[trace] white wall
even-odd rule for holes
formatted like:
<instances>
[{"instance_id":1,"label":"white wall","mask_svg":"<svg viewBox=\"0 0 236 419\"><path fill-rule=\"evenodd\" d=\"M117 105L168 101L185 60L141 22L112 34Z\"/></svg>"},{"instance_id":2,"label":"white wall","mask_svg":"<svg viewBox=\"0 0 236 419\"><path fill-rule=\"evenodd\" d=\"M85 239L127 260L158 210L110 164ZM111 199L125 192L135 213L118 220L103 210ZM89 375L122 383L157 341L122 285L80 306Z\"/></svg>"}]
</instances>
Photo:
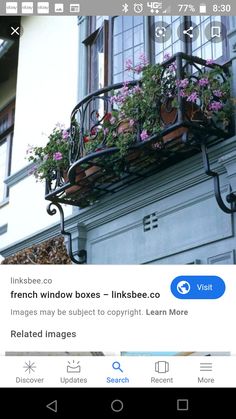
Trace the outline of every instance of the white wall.
<instances>
[{"instance_id":1,"label":"white wall","mask_svg":"<svg viewBox=\"0 0 236 419\"><path fill-rule=\"evenodd\" d=\"M24 33L20 40L19 57L17 80L15 127L12 156L12 174L21 169L27 165L26 152L28 145L42 145L46 143L47 137L41 133L49 134L57 122L63 123L69 127L70 114L77 101L78 45L78 34L77 17L43 17L28 17L22 18L22 25L24 29ZM36 182L33 176L29 176L15 185L10 190L10 203L0 210L0 226L8 222L8 232L0 237L0 248L5 247L30 235L54 223L58 220L57 216L51 217L46 213L47 203L44 199L44 184ZM70 214L73 208L68 206L65 214ZM10 87L8 91L12 95Z\"/></svg>"},{"instance_id":2,"label":"white wall","mask_svg":"<svg viewBox=\"0 0 236 419\"><path fill-rule=\"evenodd\" d=\"M38 16L40 17L28 17L22 18L22 25L24 29L24 33L20 41L17 87L17 98L14 141L12 161L12 172L19 170L26 164L25 157L28 144L44 144L46 140L42 133L49 134L57 122L65 123L68 127L70 114L72 109L76 103L77 95L78 44L78 29L76 17L63 17L59 16L53 17Z\"/></svg>"}]
</instances>

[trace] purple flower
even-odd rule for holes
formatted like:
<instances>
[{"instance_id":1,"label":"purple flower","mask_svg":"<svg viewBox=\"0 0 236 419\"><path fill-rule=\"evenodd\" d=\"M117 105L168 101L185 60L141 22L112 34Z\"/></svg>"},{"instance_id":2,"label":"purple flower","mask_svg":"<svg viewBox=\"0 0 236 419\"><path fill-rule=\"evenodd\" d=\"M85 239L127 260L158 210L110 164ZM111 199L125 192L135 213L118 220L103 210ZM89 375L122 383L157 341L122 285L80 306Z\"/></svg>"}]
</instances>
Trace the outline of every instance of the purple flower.
<instances>
[{"instance_id":1,"label":"purple flower","mask_svg":"<svg viewBox=\"0 0 236 419\"><path fill-rule=\"evenodd\" d=\"M223 106L222 102L218 101L213 101L209 106L209 110L216 111L218 111L222 109L223 107Z\"/></svg>"},{"instance_id":2,"label":"purple flower","mask_svg":"<svg viewBox=\"0 0 236 419\"><path fill-rule=\"evenodd\" d=\"M147 130L143 130L140 135L141 140L144 141L148 138L149 138L149 136L147 132Z\"/></svg>"},{"instance_id":3,"label":"purple flower","mask_svg":"<svg viewBox=\"0 0 236 419\"><path fill-rule=\"evenodd\" d=\"M53 160L59 161L62 160L63 156L61 152L55 152L53 155Z\"/></svg>"},{"instance_id":4,"label":"purple flower","mask_svg":"<svg viewBox=\"0 0 236 419\"><path fill-rule=\"evenodd\" d=\"M127 59L125 63L125 68L128 72L129 71L133 69L133 63L131 59Z\"/></svg>"},{"instance_id":5,"label":"purple flower","mask_svg":"<svg viewBox=\"0 0 236 419\"><path fill-rule=\"evenodd\" d=\"M109 132L109 129L107 128L104 129L104 133L105 137Z\"/></svg>"},{"instance_id":6,"label":"purple flower","mask_svg":"<svg viewBox=\"0 0 236 419\"><path fill-rule=\"evenodd\" d=\"M198 95L197 92L194 92L190 94L187 98L187 102L189 102L196 103L198 99Z\"/></svg>"},{"instance_id":7,"label":"purple flower","mask_svg":"<svg viewBox=\"0 0 236 419\"><path fill-rule=\"evenodd\" d=\"M170 59L171 56L170 53L165 53L164 56L164 60L166 60Z\"/></svg>"},{"instance_id":8,"label":"purple flower","mask_svg":"<svg viewBox=\"0 0 236 419\"><path fill-rule=\"evenodd\" d=\"M214 90L213 92L214 96L221 98L223 96L223 92L220 90Z\"/></svg>"},{"instance_id":9,"label":"purple flower","mask_svg":"<svg viewBox=\"0 0 236 419\"><path fill-rule=\"evenodd\" d=\"M200 78L198 82L199 86L204 87L208 85L209 83L209 79L207 78Z\"/></svg>"},{"instance_id":10,"label":"purple flower","mask_svg":"<svg viewBox=\"0 0 236 419\"><path fill-rule=\"evenodd\" d=\"M69 135L68 131L64 130L63 130L62 134L62 138L65 140L68 139Z\"/></svg>"},{"instance_id":11,"label":"purple flower","mask_svg":"<svg viewBox=\"0 0 236 419\"><path fill-rule=\"evenodd\" d=\"M186 88L189 84L189 80L186 78L181 80L176 80L176 85L181 88Z\"/></svg>"},{"instance_id":12,"label":"purple flower","mask_svg":"<svg viewBox=\"0 0 236 419\"><path fill-rule=\"evenodd\" d=\"M187 95L185 91L183 90L180 91L180 96L182 97L186 97Z\"/></svg>"},{"instance_id":13,"label":"purple flower","mask_svg":"<svg viewBox=\"0 0 236 419\"><path fill-rule=\"evenodd\" d=\"M116 122L116 119L113 115L110 119L111 126L112 124L113 126Z\"/></svg>"},{"instance_id":14,"label":"purple flower","mask_svg":"<svg viewBox=\"0 0 236 419\"><path fill-rule=\"evenodd\" d=\"M168 68L170 72L175 72L177 70L177 66L175 62L173 62Z\"/></svg>"},{"instance_id":15,"label":"purple flower","mask_svg":"<svg viewBox=\"0 0 236 419\"><path fill-rule=\"evenodd\" d=\"M139 57L141 64L144 66L148 65L148 60L144 53L141 53Z\"/></svg>"},{"instance_id":16,"label":"purple flower","mask_svg":"<svg viewBox=\"0 0 236 419\"><path fill-rule=\"evenodd\" d=\"M206 62L207 65L211 65L214 64L214 60L212 59L207 59Z\"/></svg>"},{"instance_id":17,"label":"purple flower","mask_svg":"<svg viewBox=\"0 0 236 419\"><path fill-rule=\"evenodd\" d=\"M142 91L142 90L139 85L136 85L133 89L132 93L141 93Z\"/></svg>"},{"instance_id":18,"label":"purple flower","mask_svg":"<svg viewBox=\"0 0 236 419\"><path fill-rule=\"evenodd\" d=\"M135 66L134 71L138 74L140 74L143 70L144 66L141 64L139 64Z\"/></svg>"},{"instance_id":19,"label":"purple flower","mask_svg":"<svg viewBox=\"0 0 236 419\"><path fill-rule=\"evenodd\" d=\"M129 122L129 126L132 127L134 126L135 122L132 118Z\"/></svg>"}]
</instances>

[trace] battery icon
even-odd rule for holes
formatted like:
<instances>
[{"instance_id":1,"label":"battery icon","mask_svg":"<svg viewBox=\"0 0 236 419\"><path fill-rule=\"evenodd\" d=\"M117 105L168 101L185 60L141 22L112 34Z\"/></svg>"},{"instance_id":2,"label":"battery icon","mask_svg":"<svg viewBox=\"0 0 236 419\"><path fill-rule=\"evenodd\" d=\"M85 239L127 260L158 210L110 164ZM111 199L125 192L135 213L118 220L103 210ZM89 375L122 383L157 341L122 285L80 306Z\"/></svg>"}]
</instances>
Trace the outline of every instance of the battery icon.
<instances>
[{"instance_id":1,"label":"battery icon","mask_svg":"<svg viewBox=\"0 0 236 419\"><path fill-rule=\"evenodd\" d=\"M199 8L199 12L202 13L206 13L206 4L200 4Z\"/></svg>"}]
</instances>

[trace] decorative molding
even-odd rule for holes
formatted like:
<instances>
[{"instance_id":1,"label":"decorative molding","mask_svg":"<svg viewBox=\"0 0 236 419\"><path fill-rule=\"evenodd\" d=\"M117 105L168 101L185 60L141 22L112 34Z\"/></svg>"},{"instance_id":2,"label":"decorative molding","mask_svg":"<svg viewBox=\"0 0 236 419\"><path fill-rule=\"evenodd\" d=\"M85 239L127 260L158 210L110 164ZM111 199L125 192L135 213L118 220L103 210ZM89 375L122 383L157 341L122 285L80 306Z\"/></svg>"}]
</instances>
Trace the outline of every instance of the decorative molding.
<instances>
[{"instance_id":1,"label":"decorative molding","mask_svg":"<svg viewBox=\"0 0 236 419\"><path fill-rule=\"evenodd\" d=\"M231 264L231 265L235 264L235 252L233 249L232 251L226 252L225 253L210 257L207 259L207 263L210 264Z\"/></svg>"},{"instance_id":2,"label":"decorative molding","mask_svg":"<svg viewBox=\"0 0 236 419\"><path fill-rule=\"evenodd\" d=\"M7 177L4 181L4 182L9 188L15 185L30 175L30 172L35 164L36 163L31 163L29 164L18 171Z\"/></svg>"},{"instance_id":3,"label":"decorative molding","mask_svg":"<svg viewBox=\"0 0 236 419\"><path fill-rule=\"evenodd\" d=\"M88 231L102 225L112 221L120 217L156 202L206 181L211 182L204 172L201 154L200 153L154 175L149 178L111 196L107 196L102 200L92 206L79 211L77 215L79 222L86 226ZM223 174L227 172L219 161L222 154L226 154L236 150L236 136L230 139L219 143L209 149L209 153L211 164L213 170L217 169L218 173Z\"/></svg>"}]
</instances>

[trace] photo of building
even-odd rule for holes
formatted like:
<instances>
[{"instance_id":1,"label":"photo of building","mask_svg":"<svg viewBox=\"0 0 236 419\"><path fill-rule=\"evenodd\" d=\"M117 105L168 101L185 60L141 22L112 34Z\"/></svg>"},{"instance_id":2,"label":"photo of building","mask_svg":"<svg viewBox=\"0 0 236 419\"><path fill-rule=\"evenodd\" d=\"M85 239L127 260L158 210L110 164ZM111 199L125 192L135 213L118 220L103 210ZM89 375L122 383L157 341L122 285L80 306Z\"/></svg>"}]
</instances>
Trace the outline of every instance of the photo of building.
<instances>
[{"instance_id":1,"label":"photo of building","mask_svg":"<svg viewBox=\"0 0 236 419\"><path fill-rule=\"evenodd\" d=\"M236 87L236 18L215 16L188 17L166 16L163 23L158 17L136 16L59 16L0 17L0 253L3 263L72 263L105 264L234 264L236 244L235 228L236 148L233 110ZM120 122L115 128L114 141L129 138L132 144L126 144L122 155L109 141L109 126L114 134L111 118L115 118L120 90L125 94L120 106L149 88L149 81L142 83L141 59L143 66L164 63L163 72L158 68L166 101L154 102L153 111L159 117L153 123L150 114L141 108L144 102L137 102L136 110L140 107L142 118L129 118L128 127L120 129ZM44 147L50 134L57 125L70 139L68 178L55 175L46 183L34 180L35 164L28 159L30 147ZM230 86L231 113L228 123L217 124L214 118L221 109L225 93L216 88L216 70L220 72L223 85ZM202 92L209 93L212 79L212 98L205 95L207 114L199 116L199 102ZM169 106L172 93L177 101L175 110ZM183 103L190 103L195 114L193 118ZM20 35L12 34L12 28L19 28ZM194 37L189 29L192 21L194 25ZM199 95L191 90L193 85L199 89ZM62 155L58 152L53 158L60 160ZM103 138L93 146L101 132ZM62 229L66 247L60 238ZM152 75L151 83L160 82ZM164 102L167 115L164 122ZM111 107L111 96L115 104ZM156 129L157 120L161 125ZM157 67L149 67L150 72Z\"/></svg>"}]
</instances>

